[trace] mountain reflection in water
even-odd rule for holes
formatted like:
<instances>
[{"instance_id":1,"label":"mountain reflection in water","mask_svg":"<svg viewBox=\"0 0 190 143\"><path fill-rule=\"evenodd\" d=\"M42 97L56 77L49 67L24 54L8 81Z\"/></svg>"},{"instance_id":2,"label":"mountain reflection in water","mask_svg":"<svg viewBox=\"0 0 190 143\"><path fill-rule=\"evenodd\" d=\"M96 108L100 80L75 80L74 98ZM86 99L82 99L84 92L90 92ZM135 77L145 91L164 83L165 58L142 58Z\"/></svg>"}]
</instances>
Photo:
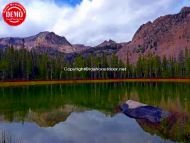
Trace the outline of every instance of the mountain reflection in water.
<instances>
[{"instance_id":1,"label":"mountain reflection in water","mask_svg":"<svg viewBox=\"0 0 190 143\"><path fill-rule=\"evenodd\" d=\"M80 142L83 143L87 142L96 143L127 143L152 143L189 142L190 124L189 116L190 114L190 84L174 83L101 83L99 84L78 84L54 85L34 86L12 87L0 87L0 130L4 130L12 136L16 138L21 138L23 143L54 142L55 143L76 143ZM171 111L177 113L179 116L178 120L172 124L171 128L166 128L165 124L158 126L152 125L144 121L130 118L121 113L114 112L118 106L129 99L157 107L159 107L166 111Z\"/></svg>"},{"instance_id":2,"label":"mountain reflection in water","mask_svg":"<svg viewBox=\"0 0 190 143\"><path fill-rule=\"evenodd\" d=\"M112 117L104 114L98 111L86 111L84 112L74 112L67 118L65 122L61 122L52 127L45 128L41 128L34 123L26 122L24 124L18 123L14 123L14 122L10 124L6 123L1 123L0 127L5 129L13 134L18 137L22 135L23 142L30 143L53 143L51 142L60 143L75 143L79 142L84 143L117 143L115 142L124 143L128 142L139 143L161 143L159 142L172 143L168 140L164 140L157 136L144 132L142 128L137 124L136 120L129 118L124 115L119 113Z\"/></svg>"}]
</instances>

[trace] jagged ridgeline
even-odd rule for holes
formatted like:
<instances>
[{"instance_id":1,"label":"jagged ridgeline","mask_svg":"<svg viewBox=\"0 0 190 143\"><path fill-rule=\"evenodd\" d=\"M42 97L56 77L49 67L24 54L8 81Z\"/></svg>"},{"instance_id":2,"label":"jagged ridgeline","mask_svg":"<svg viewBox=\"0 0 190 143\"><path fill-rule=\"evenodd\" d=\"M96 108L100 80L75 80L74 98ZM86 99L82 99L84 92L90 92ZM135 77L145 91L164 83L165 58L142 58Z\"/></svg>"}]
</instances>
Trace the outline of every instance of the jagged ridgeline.
<instances>
[{"instance_id":1,"label":"jagged ridgeline","mask_svg":"<svg viewBox=\"0 0 190 143\"><path fill-rule=\"evenodd\" d=\"M190 78L190 20L190 7L184 7L178 14L168 15L160 17L152 22L145 23L138 29L133 38L132 41L125 43L117 43L112 40L106 41L96 46L92 47L79 44L71 44L64 36L59 36L52 32L42 32L33 36L22 38L13 37L3 38L0 39L0 80L51 80L74 79L88 79L133 78ZM91 67L96 68L126 68L126 71L92 71L74 71L70 72L64 71L64 67L77 68Z\"/></svg>"},{"instance_id":2,"label":"jagged ridgeline","mask_svg":"<svg viewBox=\"0 0 190 143\"><path fill-rule=\"evenodd\" d=\"M185 52L185 48L190 49L190 18L190 7L183 7L180 12L176 14L172 14L164 16L162 16L158 18L153 21L150 21L145 24L142 25L137 31L134 35L132 39L133 40L128 43L123 45L123 47L117 52L117 56L125 63L129 60L132 64L133 63L137 62L139 56L145 56L151 53L158 56L162 58L165 56L168 60L171 57L177 59L182 50L182 52Z\"/></svg>"}]
</instances>

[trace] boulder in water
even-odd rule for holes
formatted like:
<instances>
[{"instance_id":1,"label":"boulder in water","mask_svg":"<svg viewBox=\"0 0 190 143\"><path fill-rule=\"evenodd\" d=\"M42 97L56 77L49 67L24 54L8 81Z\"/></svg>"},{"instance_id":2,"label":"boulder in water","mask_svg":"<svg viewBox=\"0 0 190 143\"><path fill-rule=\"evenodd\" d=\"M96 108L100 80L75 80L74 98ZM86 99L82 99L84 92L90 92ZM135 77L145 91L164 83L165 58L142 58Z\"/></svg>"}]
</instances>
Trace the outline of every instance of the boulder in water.
<instances>
[{"instance_id":1,"label":"boulder in water","mask_svg":"<svg viewBox=\"0 0 190 143\"><path fill-rule=\"evenodd\" d=\"M132 118L139 119L145 119L153 123L158 123L162 121L164 119L168 117L169 117L169 112L165 111L160 108L152 106L147 105L136 101L130 100L127 101L127 102L121 105L120 106L121 111L126 115Z\"/></svg>"}]
</instances>

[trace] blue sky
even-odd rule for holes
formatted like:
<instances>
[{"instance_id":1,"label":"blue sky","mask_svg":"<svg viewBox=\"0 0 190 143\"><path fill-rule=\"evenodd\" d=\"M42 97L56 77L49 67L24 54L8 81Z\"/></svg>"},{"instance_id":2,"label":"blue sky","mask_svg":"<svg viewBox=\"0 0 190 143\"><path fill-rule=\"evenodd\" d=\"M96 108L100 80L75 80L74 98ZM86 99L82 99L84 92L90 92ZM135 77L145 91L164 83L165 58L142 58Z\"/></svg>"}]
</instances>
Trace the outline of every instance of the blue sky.
<instances>
[{"instance_id":1,"label":"blue sky","mask_svg":"<svg viewBox=\"0 0 190 143\"><path fill-rule=\"evenodd\" d=\"M127 42L131 40L134 34L141 25L146 23L149 21L153 21L157 18L169 14L173 14L177 13L185 6L190 6L190 0L33 0L29 1L23 0L17 0L25 6L27 12L27 16L25 22L21 25L17 27L12 27L8 25L0 18L0 37L22 37L34 35L40 32L45 31L50 31L55 33L61 36L65 36L71 43L75 44L79 43L87 45L96 45L106 40L112 39L117 42ZM0 12L8 2L15 1L15 0L0 0Z\"/></svg>"},{"instance_id":2,"label":"blue sky","mask_svg":"<svg viewBox=\"0 0 190 143\"><path fill-rule=\"evenodd\" d=\"M71 6L75 6L79 4L81 4L79 3L83 0L55 0L55 1L58 5L62 5L66 4Z\"/></svg>"}]
</instances>

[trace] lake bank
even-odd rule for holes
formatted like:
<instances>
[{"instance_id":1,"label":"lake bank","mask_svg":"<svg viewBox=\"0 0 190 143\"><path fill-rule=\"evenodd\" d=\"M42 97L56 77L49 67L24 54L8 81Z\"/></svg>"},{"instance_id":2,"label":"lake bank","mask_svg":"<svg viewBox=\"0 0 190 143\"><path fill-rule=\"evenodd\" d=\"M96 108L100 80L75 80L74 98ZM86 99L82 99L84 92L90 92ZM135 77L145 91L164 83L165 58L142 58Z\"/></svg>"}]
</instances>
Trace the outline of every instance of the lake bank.
<instances>
[{"instance_id":1,"label":"lake bank","mask_svg":"<svg viewBox=\"0 0 190 143\"><path fill-rule=\"evenodd\" d=\"M190 78L158 78L151 79L153 78L149 79L106 79L88 80L52 80L44 81L46 80L40 81L41 80L33 81L1 81L0 83L0 87L18 86L22 86L37 85L41 85L58 84L72 84L89 83L106 83L123 82L155 82L161 82L172 83L170 82L177 83L190 83Z\"/></svg>"}]
</instances>

